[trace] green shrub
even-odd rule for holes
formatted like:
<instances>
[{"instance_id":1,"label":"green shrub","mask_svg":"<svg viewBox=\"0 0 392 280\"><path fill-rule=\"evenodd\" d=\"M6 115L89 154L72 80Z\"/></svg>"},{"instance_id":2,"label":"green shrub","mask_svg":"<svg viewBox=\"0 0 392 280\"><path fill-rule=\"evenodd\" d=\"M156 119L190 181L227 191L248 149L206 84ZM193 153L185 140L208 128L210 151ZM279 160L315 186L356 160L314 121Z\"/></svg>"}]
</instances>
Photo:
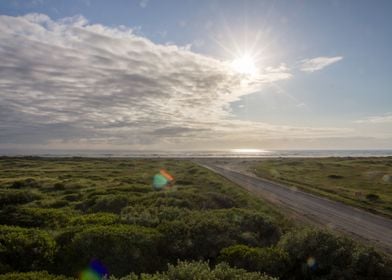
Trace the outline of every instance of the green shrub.
<instances>
[{"instance_id":1,"label":"green shrub","mask_svg":"<svg viewBox=\"0 0 392 280\"><path fill-rule=\"evenodd\" d=\"M109 226L83 226L65 232L57 237L59 248L59 254L55 262L59 265L58 271L63 274L70 275L75 275L88 264L90 260L97 259L101 261L113 275L122 276L132 272L152 272L163 268L166 262L160 258L159 253L161 237L159 233L155 230L132 225L111 225Z\"/></svg>"},{"instance_id":2,"label":"green shrub","mask_svg":"<svg viewBox=\"0 0 392 280\"><path fill-rule=\"evenodd\" d=\"M52 263L56 245L54 241L48 233L37 229L26 229L18 227L8 226L0 226L0 263L4 269L3 273L14 270L21 271L25 271L45 269L47 267Z\"/></svg>"},{"instance_id":3,"label":"green shrub","mask_svg":"<svg viewBox=\"0 0 392 280\"><path fill-rule=\"evenodd\" d=\"M115 214L109 213L95 213L91 214L87 214L78 216L72 218L69 224L70 225L76 226L81 225L95 225L93 224L100 225L111 225L119 222L119 216Z\"/></svg>"},{"instance_id":4,"label":"green shrub","mask_svg":"<svg viewBox=\"0 0 392 280\"><path fill-rule=\"evenodd\" d=\"M34 227L57 228L62 227L68 224L68 222L73 213L68 210L62 209L54 209L26 207L19 207L12 212L12 208L6 213L2 213L1 217L4 224L21 226L26 227Z\"/></svg>"},{"instance_id":5,"label":"green shrub","mask_svg":"<svg viewBox=\"0 0 392 280\"><path fill-rule=\"evenodd\" d=\"M257 248L253 248L243 245L235 245L230 247L223 249L219 257L219 261L226 262L232 266L245 269L249 271L255 271L264 272L268 274L273 276L280 277L284 276L286 268L289 262L289 257L287 253L280 248L274 247Z\"/></svg>"},{"instance_id":6,"label":"green shrub","mask_svg":"<svg viewBox=\"0 0 392 280\"><path fill-rule=\"evenodd\" d=\"M274 244L279 240L280 234L280 230L259 213L255 211L234 209L222 210L198 211L191 212L181 219L163 223L157 227L164 234L165 242L167 248L164 253L168 254L168 257L174 260L178 258L183 259L209 259L214 261L222 249L229 246L237 244L244 244L252 246L266 246Z\"/></svg>"},{"instance_id":7,"label":"green shrub","mask_svg":"<svg viewBox=\"0 0 392 280\"><path fill-rule=\"evenodd\" d=\"M82 196L79 192L78 194L72 193L73 194L68 194L62 197L67 201L72 202L80 200L82 197Z\"/></svg>"},{"instance_id":8,"label":"green shrub","mask_svg":"<svg viewBox=\"0 0 392 280\"><path fill-rule=\"evenodd\" d=\"M167 279L174 280L203 279L210 280L216 280L220 279L229 280L240 279L257 280L269 280L273 278L257 273L251 273L241 269L237 269L229 267L228 265L223 263L219 264L213 269L209 267L208 263L198 262L179 262L177 266L169 265L169 269L165 274L167 277Z\"/></svg>"},{"instance_id":9,"label":"green shrub","mask_svg":"<svg viewBox=\"0 0 392 280\"><path fill-rule=\"evenodd\" d=\"M108 189L108 191L113 192L124 192L128 194L131 193L134 195L134 194L139 193L141 194L151 192L153 191L152 187L150 185L138 184L132 184L134 185L129 185L117 187L112 187Z\"/></svg>"},{"instance_id":10,"label":"green shrub","mask_svg":"<svg viewBox=\"0 0 392 280\"><path fill-rule=\"evenodd\" d=\"M306 230L291 232L285 235L279 242L279 246L289 253L291 262L291 266L287 268L289 273L296 276L296 279L317 279L335 277L335 279L344 277L345 273L344 269L350 265L351 261L351 252L354 248L353 243L345 239L339 238L332 234L321 230L310 230Z\"/></svg>"},{"instance_id":11,"label":"green shrub","mask_svg":"<svg viewBox=\"0 0 392 280\"><path fill-rule=\"evenodd\" d=\"M65 207L69 205L69 202L66 200L58 199L56 199L52 201L47 203L47 206L50 208L61 208Z\"/></svg>"},{"instance_id":12,"label":"green shrub","mask_svg":"<svg viewBox=\"0 0 392 280\"><path fill-rule=\"evenodd\" d=\"M76 208L85 212L95 213L96 212L106 212L119 214L123 208L129 205L129 200L128 196L124 195L104 195L100 196L95 196L79 204Z\"/></svg>"},{"instance_id":13,"label":"green shrub","mask_svg":"<svg viewBox=\"0 0 392 280\"><path fill-rule=\"evenodd\" d=\"M125 223L134 224L149 227L155 227L164 222L180 219L185 215L189 213L188 209L167 206L153 207L145 207L138 205L124 208L121 213L121 221Z\"/></svg>"},{"instance_id":14,"label":"green shrub","mask_svg":"<svg viewBox=\"0 0 392 280\"><path fill-rule=\"evenodd\" d=\"M185 190L176 191L172 191L152 192L140 197L133 197L130 201L130 205L137 205L155 207L173 207L186 208L192 210L198 210L219 209L226 208L241 207L242 205L229 196L222 193L212 192L201 192L197 189L187 189Z\"/></svg>"},{"instance_id":15,"label":"green shrub","mask_svg":"<svg viewBox=\"0 0 392 280\"><path fill-rule=\"evenodd\" d=\"M214 268L210 268L209 264L205 262L185 262L180 262L175 266L171 264L166 272L153 274L143 274L139 277L134 274L121 278L111 277L110 280L180 280L252 280L272 280L276 279L256 272L248 272L242 269L233 268L224 263L219 264Z\"/></svg>"},{"instance_id":16,"label":"green shrub","mask_svg":"<svg viewBox=\"0 0 392 280\"><path fill-rule=\"evenodd\" d=\"M24 180L15 181L11 184L10 188L16 189L27 188L35 188L40 187L40 183L36 181L37 180L30 178L28 178Z\"/></svg>"},{"instance_id":17,"label":"green shrub","mask_svg":"<svg viewBox=\"0 0 392 280\"><path fill-rule=\"evenodd\" d=\"M291 264L286 271L297 279L388 279L387 275L391 275L387 268L389 267L379 254L371 250L359 247L352 241L343 237L339 237L326 231L305 229L301 231L297 231L289 233L282 238L278 245L283 249L288 252Z\"/></svg>"},{"instance_id":18,"label":"green shrub","mask_svg":"<svg viewBox=\"0 0 392 280\"><path fill-rule=\"evenodd\" d=\"M392 279L392 260L388 260L387 258L383 257L373 249L371 248L357 247L353 254L353 260L351 265L352 275L355 275L355 279L361 280L370 279Z\"/></svg>"},{"instance_id":19,"label":"green shrub","mask_svg":"<svg viewBox=\"0 0 392 280\"><path fill-rule=\"evenodd\" d=\"M4 190L0 190L0 207L7 205L24 204L41 198L41 196L31 191L25 190L6 190L2 189Z\"/></svg>"}]
</instances>

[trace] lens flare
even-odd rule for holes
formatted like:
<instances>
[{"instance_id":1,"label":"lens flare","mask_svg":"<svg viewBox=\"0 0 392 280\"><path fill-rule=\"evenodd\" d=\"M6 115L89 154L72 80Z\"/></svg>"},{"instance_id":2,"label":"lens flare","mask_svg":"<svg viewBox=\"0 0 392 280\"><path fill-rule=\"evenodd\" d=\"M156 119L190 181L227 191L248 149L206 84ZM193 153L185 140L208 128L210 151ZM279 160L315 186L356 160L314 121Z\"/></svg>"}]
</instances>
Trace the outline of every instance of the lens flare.
<instances>
[{"instance_id":1,"label":"lens flare","mask_svg":"<svg viewBox=\"0 0 392 280\"><path fill-rule=\"evenodd\" d=\"M82 272L80 275L80 280L102 280L102 278L99 274L94 271L90 269L87 269L83 271Z\"/></svg>"},{"instance_id":2,"label":"lens flare","mask_svg":"<svg viewBox=\"0 0 392 280\"><path fill-rule=\"evenodd\" d=\"M314 269L316 268L316 262L315 258L311 257L308 258L306 263L309 268Z\"/></svg>"},{"instance_id":3,"label":"lens flare","mask_svg":"<svg viewBox=\"0 0 392 280\"><path fill-rule=\"evenodd\" d=\"M98 260L93 259L90 263L88 267L80 273L79 279L82 280L98 280L107 279L105 278L109 276L109 273L106 267Z\"/></svg>"},{"instance_id":4,"label":"lens flare","mask_svg":"<svg viewBox=\"0 0 392 280\"><path fill-rule=\"evenodd\" d=\"M170 187L172 186L174 181L174 177L165 170L163 169L161 169L159 173L153 176L153 188L157 190L160 190L165 188L166 187Z\"/></svg>"}]
</instances>

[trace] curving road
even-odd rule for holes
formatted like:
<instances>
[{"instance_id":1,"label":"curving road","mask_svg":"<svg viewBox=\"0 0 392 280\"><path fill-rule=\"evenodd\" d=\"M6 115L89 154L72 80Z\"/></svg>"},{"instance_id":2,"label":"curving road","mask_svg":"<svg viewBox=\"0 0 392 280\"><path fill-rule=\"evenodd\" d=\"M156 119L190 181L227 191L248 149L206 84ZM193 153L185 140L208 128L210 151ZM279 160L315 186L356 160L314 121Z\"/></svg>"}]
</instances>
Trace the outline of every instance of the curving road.
<instances>
[{"instance_id":1,"label":"curving road","mask_svg":"<svg viewBox=\"0 0 392 280\"><path fill-rule=\"evenodd\" d=\"M254 176L248 175L218 166L208 162L199 162L199 164L223 176L253 193L261 195L267 200L271 202L279 205L293 213L301 219L306 220L332 228L370 242L387 253L392 254L392 220L334 201L311 194L277 183Z\"/></svg>"}]
</instances>

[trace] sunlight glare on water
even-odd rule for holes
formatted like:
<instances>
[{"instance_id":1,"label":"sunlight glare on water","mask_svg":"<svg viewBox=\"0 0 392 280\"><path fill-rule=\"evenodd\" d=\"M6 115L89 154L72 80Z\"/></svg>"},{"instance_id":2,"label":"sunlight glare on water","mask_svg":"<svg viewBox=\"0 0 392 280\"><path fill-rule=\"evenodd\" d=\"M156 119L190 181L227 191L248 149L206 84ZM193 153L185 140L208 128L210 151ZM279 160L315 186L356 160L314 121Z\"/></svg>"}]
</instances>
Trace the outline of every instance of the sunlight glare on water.
<instances>
[{"instance_id":1,"label":"sunlight glare on water","mask_svg":"<svg viewBox=\"0 0 392 280\"><path fill-rule=\"evenodd\" d=\"M268 153L268 151L260 149L244 148L241 148L237 149L231 149L230 151L234 153Z\"/></svg>"}]
</instances>

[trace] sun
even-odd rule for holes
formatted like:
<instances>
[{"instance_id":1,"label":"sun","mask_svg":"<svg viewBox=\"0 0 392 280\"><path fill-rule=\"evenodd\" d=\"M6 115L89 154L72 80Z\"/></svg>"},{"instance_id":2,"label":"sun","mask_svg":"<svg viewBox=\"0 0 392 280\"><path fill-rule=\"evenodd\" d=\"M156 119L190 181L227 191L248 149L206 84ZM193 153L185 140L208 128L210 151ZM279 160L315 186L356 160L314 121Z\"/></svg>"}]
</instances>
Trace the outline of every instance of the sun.
<instances>
[{"instance_id":1,"label":"sun","mask_svg":"<svg viewBox=\"0 0 392 280\"><path fill-rule=\"evenodd\" d=\"M231 67L235 72L246 75L255 75L257 72L257 68L255 64L255 60L252 56L248 55L244 55L234 59L231 63Z\"/></svg>"}]
</instances>

